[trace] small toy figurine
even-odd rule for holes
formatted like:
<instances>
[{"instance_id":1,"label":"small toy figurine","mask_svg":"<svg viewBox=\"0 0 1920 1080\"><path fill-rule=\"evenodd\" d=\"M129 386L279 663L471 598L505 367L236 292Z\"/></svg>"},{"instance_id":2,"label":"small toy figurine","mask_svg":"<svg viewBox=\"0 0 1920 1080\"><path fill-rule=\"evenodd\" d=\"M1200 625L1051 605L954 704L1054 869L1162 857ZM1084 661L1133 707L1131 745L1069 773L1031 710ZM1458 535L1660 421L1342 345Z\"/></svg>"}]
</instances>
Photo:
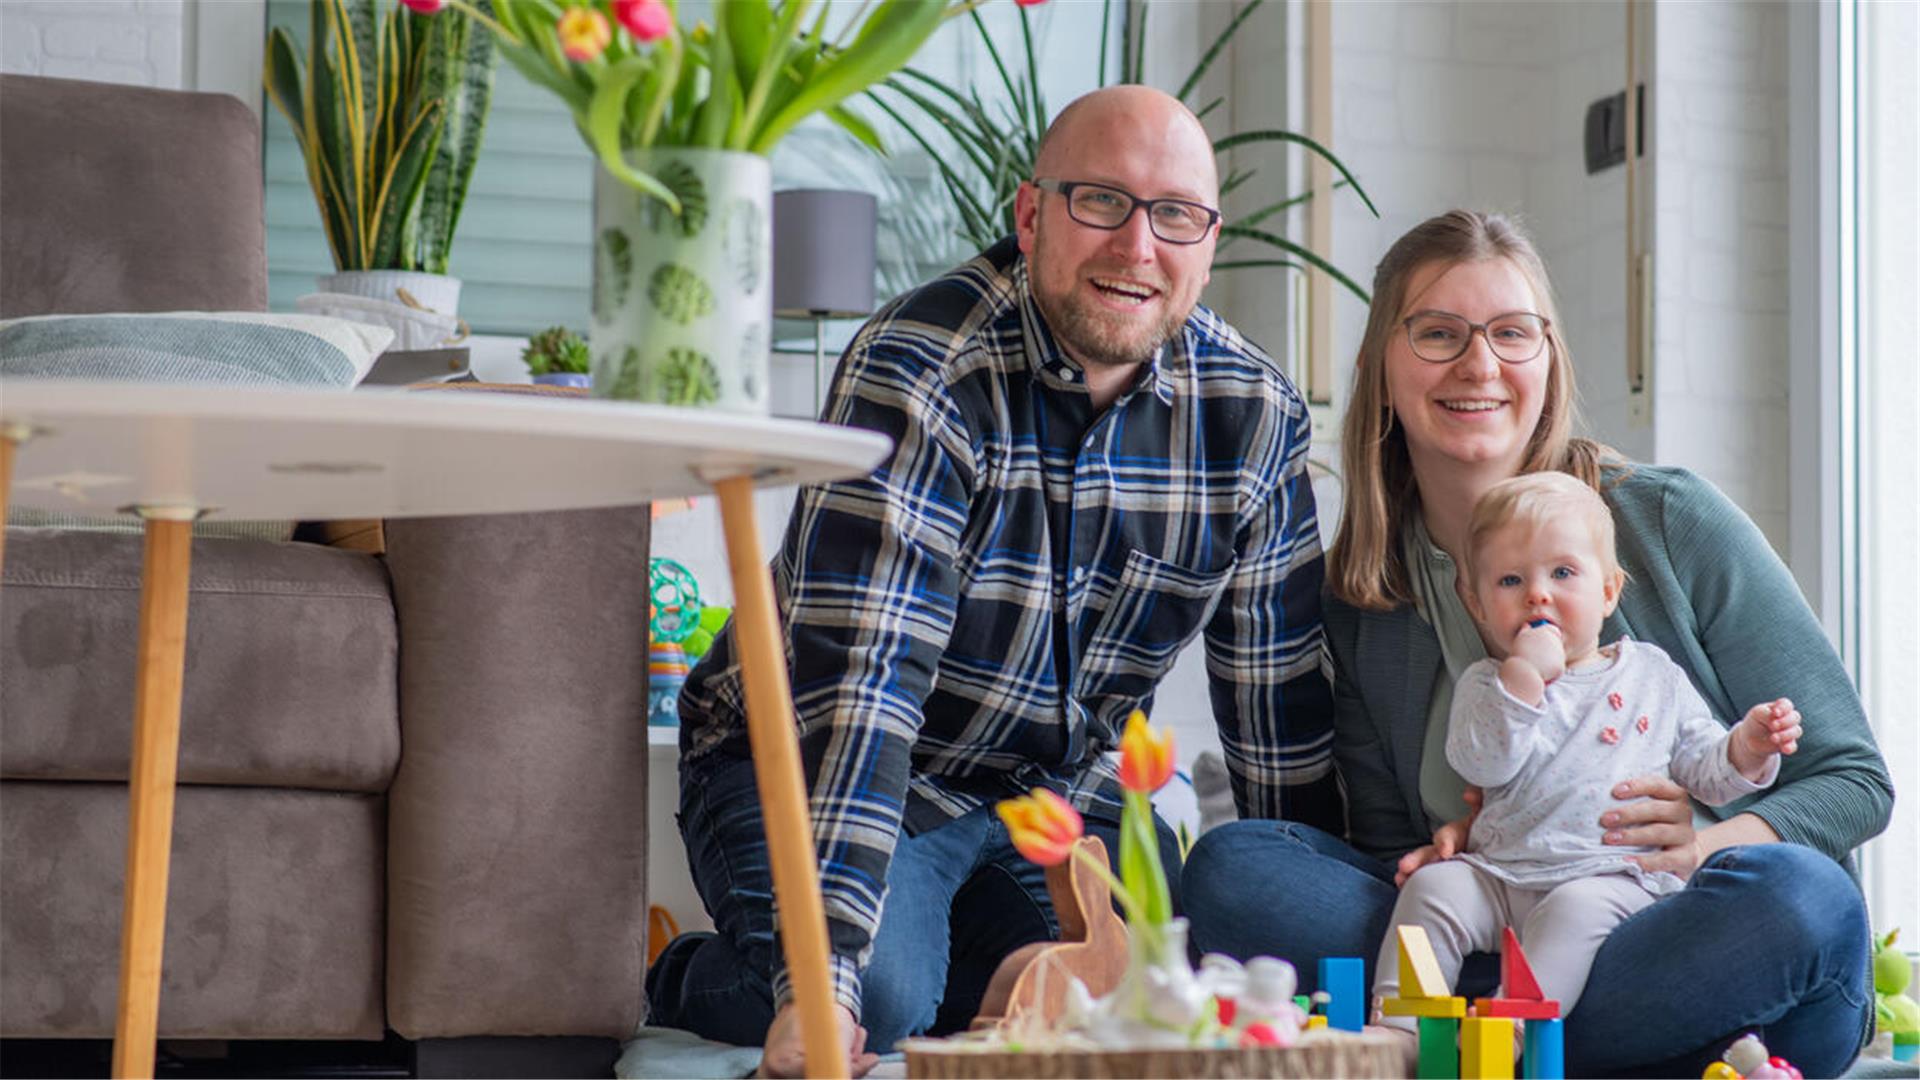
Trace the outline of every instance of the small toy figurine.
<instances>
[{"instance_id":1,"label":"small toy figurine","mask_svg":"<svg viewBox=\"0 0 1920 1080\"><path fill-rule=\"evenodd\" d=\"M1722 1060L1709 1065L1703 1073L1703 1080L1803 1080L1801 1072L1781 1057L1769 1055L1765 1045L1755 1034L1747 1034L1731 1044L1722 1056Z\"/></svg>"},{"instance_id":2,"label":"small toy figurine","mask_svg":"<svg viewBox=\"0 0 1920 1080\"><path fill-rule=\"evenodd\" d=\"M1898 932L1896 928L1877 940L1873 961L1873 980L1876 993L1876 1011L1878 1025L1892 1034L1892 1056L1894 1060L1913 1061L1920 1056L1920 1003L1905 992L1912 978L1912 962L1903 951L1895 948Z\"/></svg>"}]
</instances>

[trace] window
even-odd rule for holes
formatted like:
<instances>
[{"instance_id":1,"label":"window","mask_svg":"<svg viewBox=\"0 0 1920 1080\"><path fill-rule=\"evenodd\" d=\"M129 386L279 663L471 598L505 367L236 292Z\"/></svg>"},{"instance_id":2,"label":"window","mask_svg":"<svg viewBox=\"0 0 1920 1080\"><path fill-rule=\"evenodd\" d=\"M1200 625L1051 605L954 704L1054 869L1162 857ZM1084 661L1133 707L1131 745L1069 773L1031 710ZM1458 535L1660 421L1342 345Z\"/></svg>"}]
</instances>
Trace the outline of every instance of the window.
<instances>
[{"instance_id":1,"label":"window","mask_svg":"<svg viewBox=\"0 0 1920 1080\"><path fill-rule=\"evenodd\" d=\"M1899 797L1888 831L1868 847L1866 886L1876 932L1902 927L1905 948L1920 946L1920 819L1912 800L1920 796L1920 575L1911 561L1920 548L1920 497L1914 493L1915 467L1920 461L1913 420L1920 412L1920 366L1914 362L1914 344L1920 332L1920 279L1912 255L1920 246L1920 217L1913 200L1920 184L1920 85L1912 59L1920 54L1920 6L1849 1L1841 12L1843 130L1847 125L1846 98L1852 96L1851 148L1842 130L1842 231L1853 246L1850 259L1843 254L1843 319L1851 324L1853 348L1841 360L1853 367L1855 432L1841 453L1854 455L1855 552L1859 586L1852 662Z\"/></svg>"}]
</instances>

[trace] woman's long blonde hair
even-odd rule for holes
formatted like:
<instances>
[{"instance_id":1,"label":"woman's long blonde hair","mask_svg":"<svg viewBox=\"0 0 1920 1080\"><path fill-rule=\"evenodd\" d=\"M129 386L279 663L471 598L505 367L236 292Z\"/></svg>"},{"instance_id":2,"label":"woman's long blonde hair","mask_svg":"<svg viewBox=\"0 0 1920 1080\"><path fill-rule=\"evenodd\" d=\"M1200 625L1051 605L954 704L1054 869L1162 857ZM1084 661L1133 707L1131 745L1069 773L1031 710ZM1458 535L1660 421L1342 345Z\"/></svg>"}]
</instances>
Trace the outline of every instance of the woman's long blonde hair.
<instances>
[{"instance_id":1,"label":"woman's long blonde hair","mask_svg":"<svg viewBox=\"0 0 1920 1080\"><path fill-rule=\"evenodd\" d=\"M1530 239L1509 218L1496 214L1455 209L1421 223L1398 240L1376 267L1373 296L1342 431L1343 507L1337 534L1327 557L1328 585L1336 599L1365 610L1390 610L1410 601L1411 590L1400 537L1407 516L1418 509L1418 494L1403 429L1396 423L1385 376L1386 349L1392 335L1398 332L1409 279L1421 267L1505 258L1528 279L1542 315L1549 319L1547 380L1542 411L1520 472L1564 471L1598 489L1602 462L1617 460L1617 454L1601 444L1571 435L1576 416L1573 370L1546 269Z\"/></svg>"}]
</instances>

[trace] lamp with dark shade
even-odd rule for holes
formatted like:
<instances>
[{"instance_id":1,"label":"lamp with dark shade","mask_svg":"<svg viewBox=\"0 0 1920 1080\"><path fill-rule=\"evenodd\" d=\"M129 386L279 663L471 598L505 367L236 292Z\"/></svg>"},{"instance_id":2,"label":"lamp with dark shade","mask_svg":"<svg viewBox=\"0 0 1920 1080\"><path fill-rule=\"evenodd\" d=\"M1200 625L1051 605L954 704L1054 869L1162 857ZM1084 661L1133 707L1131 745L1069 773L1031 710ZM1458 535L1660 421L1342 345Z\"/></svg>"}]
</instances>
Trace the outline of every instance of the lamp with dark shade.
<instances>
[{"instance_id":1,"label":"lamp with dark shade","mask_svg":"<svg viewBox=\"0 0 1920 1080\"><path fill-rule=\"evenodd\" d=\"M814 322L814 394L816 411L822 403L821 383L824 358L824 320L865 316L873 311L877 229L877 198L869 193L843 190L797 189L775 193L773 201L773 308L779 318L810 319Z\"/></svg>"}]
</instances>

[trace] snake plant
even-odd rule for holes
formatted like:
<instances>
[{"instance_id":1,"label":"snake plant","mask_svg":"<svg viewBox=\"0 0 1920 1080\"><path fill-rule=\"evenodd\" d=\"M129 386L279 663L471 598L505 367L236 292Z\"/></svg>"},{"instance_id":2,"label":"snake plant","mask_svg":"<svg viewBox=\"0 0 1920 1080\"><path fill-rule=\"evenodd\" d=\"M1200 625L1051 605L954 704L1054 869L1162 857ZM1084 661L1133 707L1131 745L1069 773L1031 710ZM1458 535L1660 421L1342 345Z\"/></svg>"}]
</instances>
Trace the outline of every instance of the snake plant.
<instances>
[{"instance_id":1,"label":"snake plant","mask_svg":"<svg viewBox=\"0 0 1920 1080\"><path fill-rule=\"evenodd\" d=\"M431 19L380 0L311 0L311 22L304 50L280 27L269 35L264 72L266 91L289 121L300 148L337 270L396 269L446 274L449 251L482 140L492 87L495 56L492 36L462 19Z\"/></svg>"}]
</instances>

